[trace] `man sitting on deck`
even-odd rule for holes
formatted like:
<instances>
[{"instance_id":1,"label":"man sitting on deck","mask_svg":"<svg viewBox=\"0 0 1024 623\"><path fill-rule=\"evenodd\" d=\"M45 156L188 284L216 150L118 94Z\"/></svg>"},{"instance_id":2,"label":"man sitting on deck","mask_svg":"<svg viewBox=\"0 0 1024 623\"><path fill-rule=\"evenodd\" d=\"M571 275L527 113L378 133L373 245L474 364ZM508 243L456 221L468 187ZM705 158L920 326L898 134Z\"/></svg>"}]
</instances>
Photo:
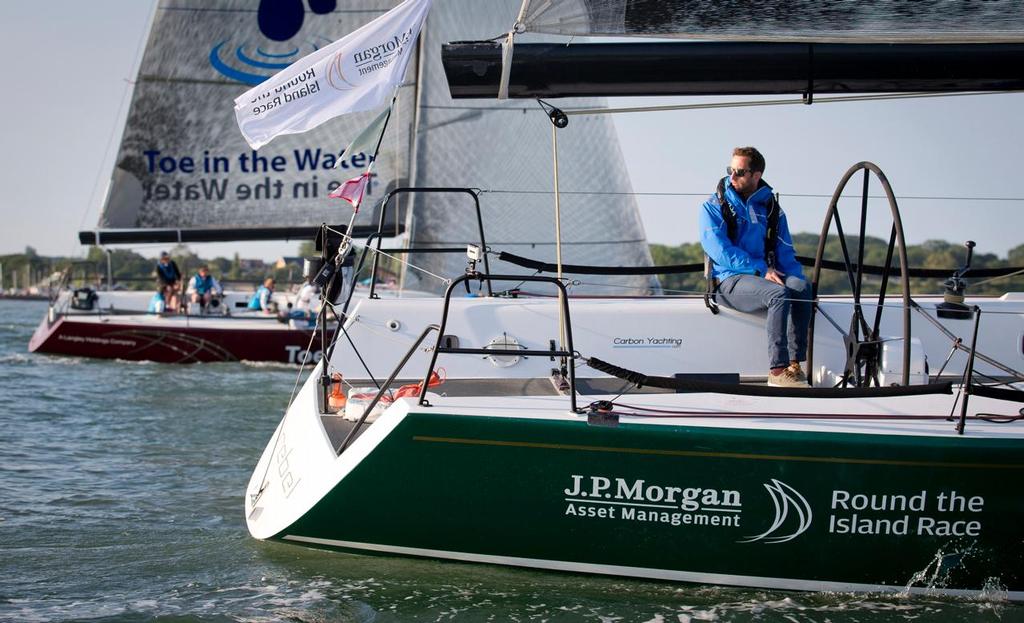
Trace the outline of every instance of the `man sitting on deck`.
<instances>
[{"instance_id":1,"label":"man sitting on deck","mask_svg":"<svg viewBox=\"0 0 1024 623\"><path fill-rule=\"evenodd\" d=\"M741 312L755 312L767 309L767 328L769 359L768 385L786 387L806 387L807 379L799 362L806 360L807 336L811 309L809 288L796 257L786 218L770 186L762 180L766 160L754 147L739 147L734 149L727 176L719 182L718 189L703 205L700 214L701 244L712 264L708 277L714 286L715 300Z\"/></svg>"},{"instance_id":2,"label":"man sitting on deck","mask_svg":"<svg viewBox=\"0 0 1024 623\"><path fill-rule=\"evenodd\" d=\"M221 285L210 273L207 265L200 266L196 275L189 281L188 292L191 303L198 303L202 305L203 309L207 309L213 301L219 301L219 297L223 296L223 291Z\"/></svg>"}]
</instances>

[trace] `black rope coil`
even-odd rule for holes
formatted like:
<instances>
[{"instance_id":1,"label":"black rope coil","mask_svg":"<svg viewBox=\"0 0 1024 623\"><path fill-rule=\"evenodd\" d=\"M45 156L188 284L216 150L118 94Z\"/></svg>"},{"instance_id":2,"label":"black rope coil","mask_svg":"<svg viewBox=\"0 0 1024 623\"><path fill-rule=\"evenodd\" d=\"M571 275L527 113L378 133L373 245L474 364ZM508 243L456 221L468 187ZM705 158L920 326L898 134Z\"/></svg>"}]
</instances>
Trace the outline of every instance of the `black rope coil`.
<instances>
[{"instance_id":1,"label":"black rope coil","mask_svg":"<svg viewBox=\"0 0 1024 623\"><path fill-rule=\"evenodd\" d=\"M867 388L787 388L753 385L732 384L701 380L650 376L620 367L596 358L592 357L585 360L590 367L596 370L627 381L639 387L651 387L701 393L713 393L751 396L805 398L854 398L891 397L942 394L952 395L952 383L948 382L920 385Z\"/></svg>"},{"instance_id":2,"label":"black rope coil","mask_svg":"<svg viewBox=\"0 0 1024 623\"><path fill-rule=\"evenodd\" d=\"M1000 388L982 385L971 384L970 389L970 393L974 395L1015 402L1024 403L1024 391L1013 389Z\"/></svg>"}]
</instances>

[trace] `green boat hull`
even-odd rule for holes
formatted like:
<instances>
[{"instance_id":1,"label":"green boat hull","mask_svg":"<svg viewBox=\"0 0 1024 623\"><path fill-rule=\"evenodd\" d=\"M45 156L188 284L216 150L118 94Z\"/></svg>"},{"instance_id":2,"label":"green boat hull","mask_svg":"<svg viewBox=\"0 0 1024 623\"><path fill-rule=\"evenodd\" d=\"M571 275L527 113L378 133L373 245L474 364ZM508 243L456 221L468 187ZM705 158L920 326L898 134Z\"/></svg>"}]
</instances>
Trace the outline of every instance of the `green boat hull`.
<instances>
[{"instance_id":1,"label":"green boat hull","mask_svg":"<svg viewBox=\"0 0 1024 623\"><path fill-rule=\"evenodd\" d=\"M911 587L954 593L980 591L1024 595L1024 542L1020 528L1024 510L1024 441L1018 438L839 433L625 423L614 427L589 425L586 421L472 416L415 411L408 414L366 457L301 517L273 538L335 549L382 552L650 578L802 590L898 590Z\"/></svg>"}]
</instances>

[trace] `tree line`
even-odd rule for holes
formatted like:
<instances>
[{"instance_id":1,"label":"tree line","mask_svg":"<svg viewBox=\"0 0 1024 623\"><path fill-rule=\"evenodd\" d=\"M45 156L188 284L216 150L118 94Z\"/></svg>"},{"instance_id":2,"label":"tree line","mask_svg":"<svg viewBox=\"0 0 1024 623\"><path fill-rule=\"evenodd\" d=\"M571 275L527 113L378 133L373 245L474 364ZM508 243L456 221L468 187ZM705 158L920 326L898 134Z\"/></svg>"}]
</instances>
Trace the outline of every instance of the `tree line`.
<instances>
[{"instance_id":1,"label":"tree line","mask_svg":"<svg viewBox=\"0 0 1024 623\"><path fill-rule=\"evenodd\" d=\"M32 247L26 247L25 253L0 255L0 265L5 276L3 287L10 289L16 283L21 290L31 285L47 286L50 279L67 270L70 285L104 287L107 278L108 252L113 282L117 289L148 290L155 286L156 258L144 256L136 251L123 249L105 249L91 246L85 258L53 257L40 256ZM201 265L207 265L214 276L223 283L246 284L257 284L270 277L281 283L297 282L301 280L301 265L290 265L279 269L271 265L255 265L240 258L237 252L232 258L216 257L212 259L203 258L184 245L179 245L169 250L185 279L193 276Z\"/></svg>"},{"instance_id":2,"label":"tree line","mask_svg":"<svg viewBox=\"0 0 1024 623\"><path fill-rule=\"evenodd\" d=\"M131 250L91 247L84 259L40 256L32 247L26 247L25 252L0 256L0 265L5 276L4 287L11 288L14 274L20 288L43 281L50 275L69 269L74 284L101 285L105 283L109 252L114 283L123 289L150 290L154 284L156 260ZM293 264L279 269L271 265L255 266L238 257L204 259L183 244L170 249L172 257L188 279L202 264L207 264L214 276L227 283L259 283L268 276L283 284L301 280L301 266ZM945 270L950 275L965 263L964 245L931 239L922 244L906 247L910 268ZM686 243L675 246L652 244L650 248L654 264L659 266L703 263L704 256L700 243ZM1010 291L1024 291L1024 275L992 279L972 279L969 272L967 294L996 295ZM1005 258L975 250L971 265L972 269L1024 267L1024 243L1010 250ZM697 273L658 275L665 293L692 293L705 291L704 275ZM849 277L844 271L822 271L818 290L820 294L842 294L851 292ZM882 266L885 262L888 241L866 236L864 247L866 265ZM912 294L942 294L945 277L932 279L910 278ZM816 234L802 233L793 236L797 255L813 258L816 253L819 239ZM843 257L838 237L828 236L823 259L841 262ZM877 292L880 277L864 275L863 293ZM297 249L297 258L316 255L311 242L304 242ZM898 277L891 274L888 291L894 294L899 291ZM848 238L849 251L854 262L858 243L856 238ZM898 269L898 259L894 258L890 264ZM804 274L810 279L811 269L805 268Z\"/></svg>"},{"instance_id":3,"label":"tree line","mask_svg":"<svg viewBox=\"0 0 1024 623\"><path fill-rule=\"evenodd\" d=\"M907 245L908 263L912 269L927 269L948 270L949 275L962 266L967 256L964 245L938 240L929 240L920 245ZM700 243L687 243L676 246L650 244L653 261L657 266L702 263L705 259ZM1011 291L1024 291L1024 275L993 279L972 279L969 271L966 276L967 294L996 295ZM1005 259L991 253L981 253L976 247L971 263L971 269L1018 267L1024 267L1024 243L1011 249ZM667 293L704 292L705 281L702 273L659 275L660 282ZM844 271L823 270L818 286L819 294L848 294L851 290L848 274ZM873 237L864 237L864 264L871 266L885 265L888 241ZM798 256L814 258L819 240L818 234L803 233L792 236ZM911 278L909 284L913 294L942 294L944 281L947 277L933 279ZM844 262L839 238L831 235L827 239L822 259L837 262ZM862 285L862 293L876 293L881 283L881 277L864 275ZM889 276L888 293L899 293L898 260L895 255L890 264L897 270ZM847 237L847 244L852 262L856 262L858 239ZM812 275L812 269L806 266L803 273L809 280Z\"/></svg>"}]
</instances>

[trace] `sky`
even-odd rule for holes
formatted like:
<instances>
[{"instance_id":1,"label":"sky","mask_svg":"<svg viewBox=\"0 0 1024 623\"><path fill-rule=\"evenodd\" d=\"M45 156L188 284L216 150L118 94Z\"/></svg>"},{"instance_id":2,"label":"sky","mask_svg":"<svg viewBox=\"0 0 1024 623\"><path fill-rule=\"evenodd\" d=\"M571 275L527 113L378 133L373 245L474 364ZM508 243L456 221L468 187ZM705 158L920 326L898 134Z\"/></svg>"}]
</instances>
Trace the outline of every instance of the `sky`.
<instances>
[{"instance_id":1,"label":"sky","mask_svg":"<svg viewBox=\"0 0 1024 623\"><path fill-rule=\"evenodd\" d=\"M885 172L898 199L908 244L932 239L977 241L977 251L1001 255L1024 242L1024 159L1019 155L1024 139L1024 94L1000 94L890 102L844 103L613 115L649 242L673 244L697 241L696 206L715 188L734 146L755 145L767 159L765 178L779 192L793 232L820 232L828 200L845 170L858 161L873 161ZM86 249L77 242L77 231L94 227L117 145L112 141L126 112L132 75L153 4L147 0L58 0L42 3L2 0L0 4L0 57L9 59L0 108L3 159L0 163L0 254L20 252L30 245L43 255L83 255ZM223 243L195 247L203 256L239 254L268 260L295 253L296 243ZM610 101L611 107L738 101L742 98L629 98ZM872 202L868 233L885 237L890 227L886 205ZM132 246L145 255L156 255L161 246Z\"/></svg>"}]
</instances>

